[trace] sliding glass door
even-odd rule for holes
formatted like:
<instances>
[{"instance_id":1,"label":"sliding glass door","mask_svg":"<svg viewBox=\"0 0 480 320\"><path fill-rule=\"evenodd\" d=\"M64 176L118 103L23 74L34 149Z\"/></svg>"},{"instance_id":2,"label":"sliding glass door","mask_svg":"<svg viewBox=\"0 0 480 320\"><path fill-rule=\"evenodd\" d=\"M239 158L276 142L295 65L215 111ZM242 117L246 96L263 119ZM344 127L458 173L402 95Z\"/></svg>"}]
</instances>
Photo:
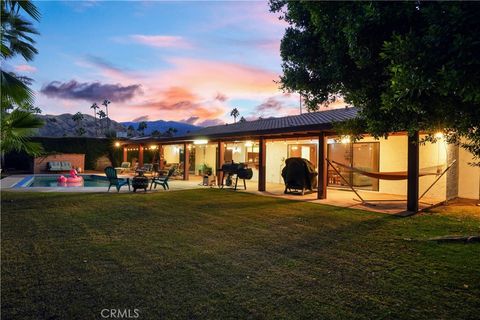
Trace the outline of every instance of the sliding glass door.
<instances>
[{"instance_id":1,"label":"sliding glass door","mask_svg":"<svg viewBox=\"0 0 480 320\"><path fill-rule=\"evenodd\" d=\"M361 143L334 143L328 145L328 158L331 160L349 167L354 167L361 170L372 172L379 172L379 142L363 142ZM346 187L350 184L357 188L368 190L378 191L379 185L378 179L370 178L339 165L332 163L334 165L335 169L329 166L328 171L328 185L331 186Z\"/></svg>"}]
</instances>

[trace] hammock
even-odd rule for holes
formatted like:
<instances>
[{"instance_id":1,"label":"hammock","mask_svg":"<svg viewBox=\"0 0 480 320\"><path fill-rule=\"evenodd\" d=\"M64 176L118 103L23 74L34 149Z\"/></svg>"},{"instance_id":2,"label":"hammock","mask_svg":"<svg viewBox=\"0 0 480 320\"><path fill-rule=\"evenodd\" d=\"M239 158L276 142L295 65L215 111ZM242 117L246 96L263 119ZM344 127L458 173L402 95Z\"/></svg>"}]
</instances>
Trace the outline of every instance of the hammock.
<instances>
[{"instance_id":1,"label":"hammock","mask_svg":"<svg viewBox=\"0 0 480 320\"><path fill-rule=\"evenodd\" d=\"M370 202L385 201L399 201L397 200L371 200L367 201L363 199L350 182L344 177L342 175L332 163L345 168L354 172L373 178L385 180L403 180L408 179L408 172L370 172L353 167L350 167L344 164L331 160L330 161L327 157L326 161L358 197L363 204L368 204L375 205ZM425 195L440 179L454 164L457 160L453 160L443 171L442 169L444 165L436 166L437 172L426 172L425 169L419 171L419 176L427 176L432 175L437 176L433 182L423 193L418 199L418 200L422 199Z\"/></svg>"},{"instance_id":2,"label":"hammock","mask_svg":"<svg viewBox=\"0 0 480 320\"><path fill-rule=\"evenodd\" d=\"M407 171L391 172L372 172L363 170L353 167L348 166L344 164L332 160L328 160L331 162L339 166L368 177L385 180L405 180L409 177ZM419 176L438 175L442 171L438 170L443 166L438 166L436 172L425 172L426 168L419 171Z\"/></svg>"}]
</instances>

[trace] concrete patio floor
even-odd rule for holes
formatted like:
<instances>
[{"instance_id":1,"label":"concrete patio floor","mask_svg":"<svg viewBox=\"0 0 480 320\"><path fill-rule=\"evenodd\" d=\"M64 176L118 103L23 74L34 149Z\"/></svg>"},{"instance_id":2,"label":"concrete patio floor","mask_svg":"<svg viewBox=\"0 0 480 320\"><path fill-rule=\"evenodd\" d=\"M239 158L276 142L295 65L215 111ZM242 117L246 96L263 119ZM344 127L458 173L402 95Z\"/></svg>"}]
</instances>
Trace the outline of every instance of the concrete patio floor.
<instances>
[{"instance_id":1,"label":"concrete patio floor","mask_svg":"<svg viewBox=\"0 0 480 320\"><path fill-rule=\"evenodd\" d=\"M247 190L243 190L243 183L239 183L237 192L243 192L298 201L302 201L363 210L392 214L406 214L406 197L402 196L369 191L357 191L366 201L373 200L382 200L369 203L362 203L352 191L346 189L328 188L327 193L327 199L321 200L317 199L317 195L316 191L304 195L294 194L284 194L284 185L276 183L267 183L265 192L257 191L258 182L254 181L247 181ZM13 175L0 180L0 190L8 190L20 192L97 192L106 193L108 188L102 187L43 187L11 188L28 175ZM200 176L191 176L188 181L173 179L169 181L170 189L166 191L171 191L207 188L212 188L201 184L202 180ZM445 199L437 199L425 197L420 203L421 210L443 202ZM158 186L157 189L148 190L147 193L160 192L167 192ZM129 192L128 188L124 187L119 191L123 193ZM231 187L225 187L224 189L230 191L235 192ZM111 189L109 193L117 193L115 189ZM130 175L120 175L120 177L133 177ZM100 175L104 173L94 173ZM213 188L219 188L215 185Z\"/></svg>"}]
</instances>

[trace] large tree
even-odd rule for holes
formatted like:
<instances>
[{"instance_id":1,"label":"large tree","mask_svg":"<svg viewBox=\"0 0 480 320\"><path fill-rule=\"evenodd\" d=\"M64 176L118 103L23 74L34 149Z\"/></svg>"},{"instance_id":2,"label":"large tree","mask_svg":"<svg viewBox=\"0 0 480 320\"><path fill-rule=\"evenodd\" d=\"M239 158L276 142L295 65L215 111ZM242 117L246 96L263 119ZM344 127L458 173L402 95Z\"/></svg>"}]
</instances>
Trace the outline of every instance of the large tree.
<instances>
[{"instance_id":1,"label":"large tree","mask_svg":"<svg viewBox=\"0 0 480 320\"><path fill-rule=\"evenodd\" d=\"M1 77L1 143L0 145L3 162L3 154L13 151L22 151L32 155L36 155L40 153L42 149L40 144L29 141L28 137L33 133L33 129L37 128L43 125L42 121L36 117L33 113L37 113L39 109L32 106L34 98L32 90L28 87L30 83L30 79L18 75L12 72L7 71L2 67L0 71ZM38 34L33 26L32 22L25 18L22 14L38 21L40 17L38 10L30 1L7 1L1 0L0 4L1 14L1 57L2 61L21 55L26 61L31 61L37 52L34 46L35 42L31 36Z\"/></svg>"},{"instance_id":2,"label":"large tree","mask_svg":"<svg viewBox=\"0 0 480 320\"><path fill-rule=\"evenodd\" d=\"M283 75L280 80L284 89L301 93L309 110L317 110L319 105L343 97L347 103L359 108L359 119L342 126L355 134L366 132L378 137L387 136L390 132L406 130L411 134L420 130L431 134L427 139L434 140L434 132L441 130L447 134L448 141L460 144L471 152L480 160L480 2L323 2L271 0L271 11L282 13L282 17L289 24L281 43L281 56L283 60Z\"/></svg>"}]
</instances>

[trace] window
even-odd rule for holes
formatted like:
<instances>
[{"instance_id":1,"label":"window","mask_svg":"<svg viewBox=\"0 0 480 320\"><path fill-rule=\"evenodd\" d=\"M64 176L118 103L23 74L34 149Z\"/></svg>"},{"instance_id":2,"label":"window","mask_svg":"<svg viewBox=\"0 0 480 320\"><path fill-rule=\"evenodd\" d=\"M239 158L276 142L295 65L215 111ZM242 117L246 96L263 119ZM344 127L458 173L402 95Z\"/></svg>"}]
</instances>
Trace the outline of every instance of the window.
<instances>
[{"instance_id":1,"label":"window","mask_svg":"<svg viewBox=\"0 0 480 320\"><path fill-rule=\"evenodd\" d=\"M363 142L361 143L350 143L346 144L340 143L328 144L328 157L330 160L363 170L373 172L379 172L379 142ZM378 191L379 187L379 180L365 176L334 164L335 168L339 173L329 166L328 171L328 185L333 186L347 186L351 184L355 187L368 190ZM348 184L341 178L344 177Z\"/></svg>"}]
</instances>

